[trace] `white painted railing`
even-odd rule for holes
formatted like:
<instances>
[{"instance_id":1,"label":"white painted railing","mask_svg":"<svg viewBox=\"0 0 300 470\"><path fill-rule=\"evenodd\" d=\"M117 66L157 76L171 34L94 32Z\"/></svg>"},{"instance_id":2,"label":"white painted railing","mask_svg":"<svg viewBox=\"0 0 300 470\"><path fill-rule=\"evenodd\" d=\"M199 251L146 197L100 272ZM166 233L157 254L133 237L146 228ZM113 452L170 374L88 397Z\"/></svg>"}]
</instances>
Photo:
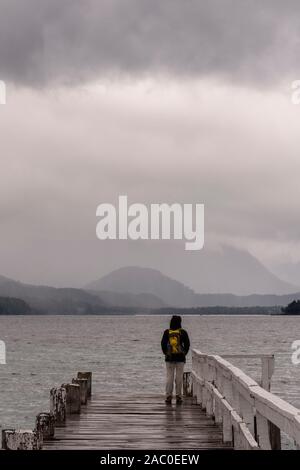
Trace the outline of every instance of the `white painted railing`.
<instances>
[{"instance_id":1,"label":"white painted railing","mask_svg":"<svg viewBox=\"0 0 300 470\"><path fill-rule=\"evenodd\" d=\"M262 387L240 369L229 362L223 357L216 355L210 355L204 354L197 350L193 350L192 357L192 370L191 375L192 395L196 397L197 401L209 416L213 417L216 423L221 424L223 428L223 438L224 442L232 443L235 449L281 449L281 431L293 439L296 445L300 447L300 410L281 399L270 392L270 384L274 366L274 360L273 356L261 355L230 356L230 358L256 358L261 357L262 363Z\"/></svg>"}]
</instances>

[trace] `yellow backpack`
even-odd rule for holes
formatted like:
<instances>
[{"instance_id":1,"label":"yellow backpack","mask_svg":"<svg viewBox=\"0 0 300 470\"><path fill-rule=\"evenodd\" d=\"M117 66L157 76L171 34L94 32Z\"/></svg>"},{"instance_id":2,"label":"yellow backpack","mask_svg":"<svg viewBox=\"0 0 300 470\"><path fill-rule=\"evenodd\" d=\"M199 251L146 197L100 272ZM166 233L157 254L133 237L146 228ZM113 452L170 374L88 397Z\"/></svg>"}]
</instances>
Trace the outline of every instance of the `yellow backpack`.
<instances>
[{"instance_id":1,"label":"yellow backpack","mask_svg":"<svg viewBox=\"0 0 300 470\"><path fill-rule=\"evenodd\" d=\"M169 329L169 335L168 348L169 354L178 354L182 353L181 338L181 329L177 329L175 330Z\"/></svg>"}]
</instances>

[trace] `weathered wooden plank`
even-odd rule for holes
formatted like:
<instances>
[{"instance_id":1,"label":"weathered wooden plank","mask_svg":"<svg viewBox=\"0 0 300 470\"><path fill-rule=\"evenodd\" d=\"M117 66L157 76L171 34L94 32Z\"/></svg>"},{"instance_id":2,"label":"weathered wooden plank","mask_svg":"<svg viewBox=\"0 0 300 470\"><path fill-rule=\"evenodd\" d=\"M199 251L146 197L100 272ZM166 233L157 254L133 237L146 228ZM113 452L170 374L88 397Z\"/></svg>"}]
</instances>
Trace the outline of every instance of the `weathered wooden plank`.
<instances>
[{"instance_id":1,"label":"weathered wooden plank","mask_svg":"<svg viewBox=\"0 0 300 470\"><path fill-rule=\"evenodd\" d=\"M164 397L160 395L140 396L135 395L119 397L109 396L93 398L83 410L81 415L69 415L64 427L56 428L55 438L44 442L43 449L164 449L215 449L228 448L228 445L222 442L222 430L213 420L208 418L191 397L185 398L183 404L179 406L175 404L169 405L164 404Z\"/></svg>"}]
</instances>

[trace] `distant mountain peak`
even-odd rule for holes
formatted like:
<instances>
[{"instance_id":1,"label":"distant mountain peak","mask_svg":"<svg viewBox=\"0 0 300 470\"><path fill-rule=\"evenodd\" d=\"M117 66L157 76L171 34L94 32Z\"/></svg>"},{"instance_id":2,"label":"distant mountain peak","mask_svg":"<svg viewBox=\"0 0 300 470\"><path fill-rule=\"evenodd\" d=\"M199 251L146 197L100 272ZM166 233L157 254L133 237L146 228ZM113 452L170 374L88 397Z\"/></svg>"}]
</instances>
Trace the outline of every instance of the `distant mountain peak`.
<instances>
[{"instance_id":1,"label":"distant mountain peak","mask_svg":"<svg viewBox=\"0 0 300 470\"><path fill-rule=\"evenodd\" d=\"M186 286L182 283L165 275L156 269L137 266L130 266L117 269L99 279L88 284L85 288L94 291L112 291L117 293L128 294L128 293L137 295L142 294L148 294L156 296L168 305L185 306L191 304L191 299L194 294L193 290Z\"/></svg>"}]
</instances>

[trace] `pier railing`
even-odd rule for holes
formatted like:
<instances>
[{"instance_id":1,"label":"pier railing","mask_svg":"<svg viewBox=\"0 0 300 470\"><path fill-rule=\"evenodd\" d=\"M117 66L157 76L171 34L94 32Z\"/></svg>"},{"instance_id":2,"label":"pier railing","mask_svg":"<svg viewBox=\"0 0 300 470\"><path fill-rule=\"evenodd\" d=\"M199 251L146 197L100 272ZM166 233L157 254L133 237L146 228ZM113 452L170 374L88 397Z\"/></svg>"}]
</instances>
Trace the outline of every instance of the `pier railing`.
<instances>
[{"instance_id":1,"label":"pier railing","mask_svg":"<svg viewBox=\"0 0 300 470\"><path fill-rule=\"evenodd\" d=\"M216 423L221 424L223 428L223 441L230 443L237 449L281 449L281 431L293 439L297 447L300 445L300 410L276 396L270 392L270 384L274 366L274 360L272 356L262 355L262 384L264 388L238 368L221 356L204 354L197 350L193 350L192 363L192 370L190 378L190 388L188 377L185 377L185 384L188 394L195 396L199 405L205 410L207 415L213 417ZM227 358L258 358L258 355L246 355L244 356L227 356Z\"/></svg>"}]
</instances>

